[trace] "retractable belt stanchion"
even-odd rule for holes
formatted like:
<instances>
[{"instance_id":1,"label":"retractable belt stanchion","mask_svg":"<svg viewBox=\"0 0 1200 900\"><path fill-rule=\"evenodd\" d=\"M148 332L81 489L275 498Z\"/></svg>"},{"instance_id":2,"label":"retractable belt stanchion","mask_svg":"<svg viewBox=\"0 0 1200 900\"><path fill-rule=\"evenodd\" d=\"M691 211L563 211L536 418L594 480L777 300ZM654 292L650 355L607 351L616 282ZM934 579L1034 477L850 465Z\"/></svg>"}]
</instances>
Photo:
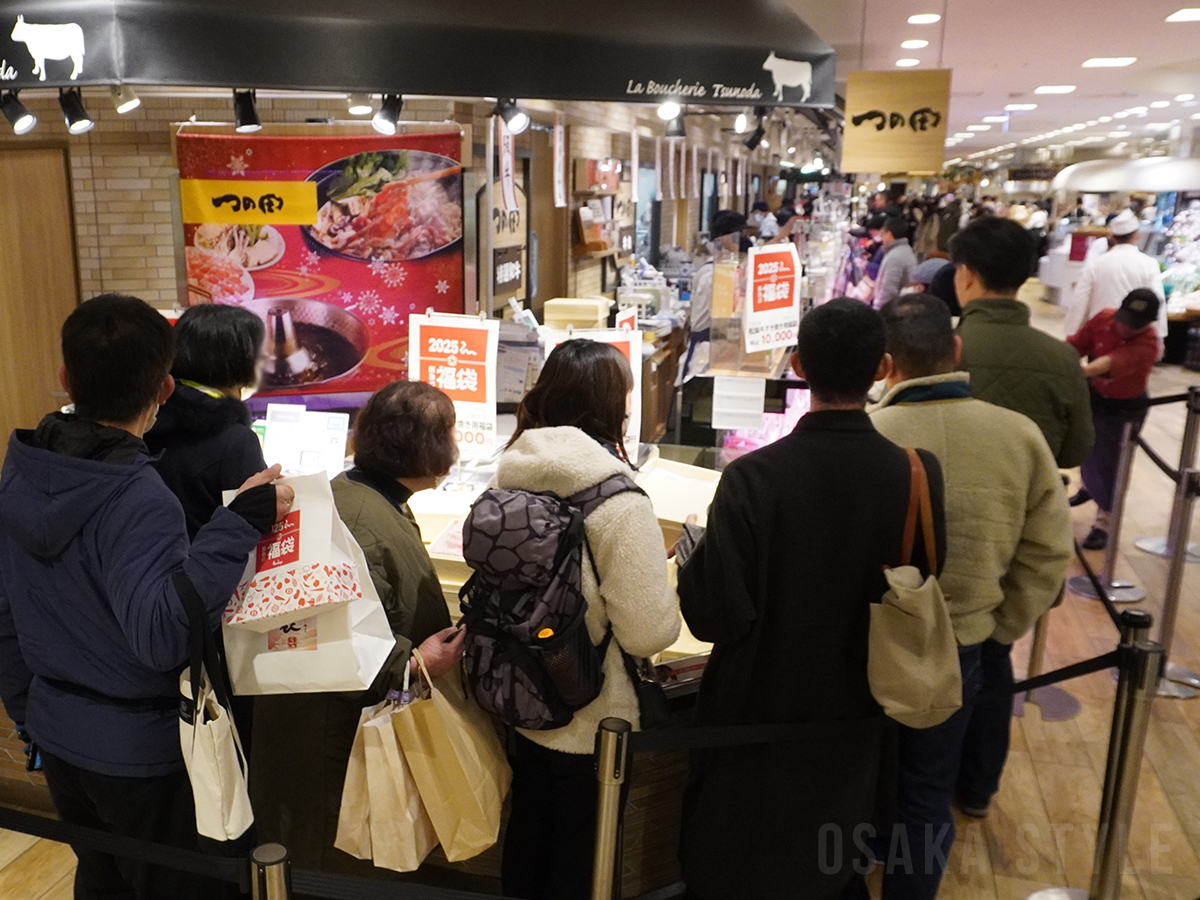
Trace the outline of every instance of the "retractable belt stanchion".
<instances>
[{"instance_id":1,"label":"retractable belt stanchion","mask_svg":"<svg viewBox=\"0 0 1200 900\"><path fill-rule=\"evenodd\" d=\"M1200 387L1190 387L1186 395L1187 413L1181 447L1180 462L1177 472L1181 473L1195 466L1196 462L1197 439L1200 432ZM1174 557L1170 542L1170 535L1141 537L1135 541L1135 546L1142 551L1162 557ZM1200 544L1187 544L1185 560L1192 563L1200 563ZM1176 504L1181 501L1181 490L1177 479Z\"/></svg>"},{"instance_id":2,"label":"retractable belt stanchion","mask_svg":"<svg viewBox=\"0 0 1200 900\"><path fill-rule=\"evenodd\" d=\"M1168 541L1172 551L1158 641L1164 649L1164 653L1169 656L1176 624L1186 562L1187 549L1197 492L1200 491L1200 470L1188 469L1179 473L1179 484L1171 521ZM1181 699L1189 699L1198 696L1196 688L1200 688L1200 675L1183 666L1168 662L1164 668L1164 677L1158 695Z\"/></svg>"},{"instance_id":3,"label":"retractable belt stanchion","mask_svg":"<svg viewBox=\"0 0 1200 900\"><path fill-rule=\"evenodd\" d=\"M289 900L291 887L289 858L287 848L274 842L258 846L251 855L252 872L251 877L251 886L252 900Z\"/></svg>"},{"instance_id":4,"label":"retractable belt stanchion","mask_svg":"<svg viewBox=\"0 0 1200 900\"><path fill-rule=\"evenodd\" d=\"M1138 426L1132 422L1127 422L1124 427L1121 450L1115 481L1108 540L1100 580L1109 599L1115 603L1127 603L1138 602L1146 598L1146 592L1132 583L1114 579L1126 496L1131 476L1133 458L1137 448ZM1086 574L1068 579L1067 586L1072 593L1090 599L1099 599L1094 586Z\"/></svg>"},{"instance_id":5,"label":"retractable belt stanchion","mask_svg":"<svg viewBox=\"0 0 1200 900\"><path fill-rule=\"evenodd\" d=\"M620 832L621 808L621 795L626 776L629 749L627 743L633 728L629 722L619 718L609 717L601 721L597 736L596 755L597 777L599 797L591 900L615 900L619 895L619 878L616 870L619 856L618 840Z\"/></svg>"}]
</instances>

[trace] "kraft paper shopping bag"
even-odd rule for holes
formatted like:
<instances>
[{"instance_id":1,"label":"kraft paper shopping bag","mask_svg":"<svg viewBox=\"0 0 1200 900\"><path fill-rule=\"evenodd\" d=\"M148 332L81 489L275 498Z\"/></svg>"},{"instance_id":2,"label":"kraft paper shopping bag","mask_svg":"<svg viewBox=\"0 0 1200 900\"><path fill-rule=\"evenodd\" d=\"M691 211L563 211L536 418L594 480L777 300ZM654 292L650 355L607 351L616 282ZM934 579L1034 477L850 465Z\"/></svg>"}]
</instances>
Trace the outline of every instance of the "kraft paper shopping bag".
<instances>
[{"instance_id":1,"label":"kraft paper shopping bag","mask_svg":"<svg viewBox=\"0 0 1200 900\"><path fill-rule=\"evenodd\" d=\"M392 720L403 753L448 861L455 862L473 857L494 845L498 838L503 804L511 782L511 770L490 718L467 696L459 672L431 680L422 661L419 666L430 689L428 699L417 699L393 713Z\"/></svg>"},{"instance_id":2,"label":"kraft paper shopping bag","mask_svg":"<svg viewBox=\"0 0 1200 900\"><path fill-rule=\"evenodd\" d=\"M376 866L400 872L415 871L437 844L438 837L404 756L400 749L392 722L393 715L404 708L397 709L395 704L387 704L380 714L363 725L365 758L370 810L370 836L373 862Z\"/></svg>"},{"instance_id":3,"label":"kraft paper shopping bag","mask_svg":"<svg viewBox=\"0 0 1200 900\"><path fill-rule=\"evenodd\" d=\"M370 805L369 801L364 726L378 715L382 707L388 703L363 709L356 731L344 781L334 847L359 859L372 859L372 848L370 833Z\"/></svg>"}]
</instances>

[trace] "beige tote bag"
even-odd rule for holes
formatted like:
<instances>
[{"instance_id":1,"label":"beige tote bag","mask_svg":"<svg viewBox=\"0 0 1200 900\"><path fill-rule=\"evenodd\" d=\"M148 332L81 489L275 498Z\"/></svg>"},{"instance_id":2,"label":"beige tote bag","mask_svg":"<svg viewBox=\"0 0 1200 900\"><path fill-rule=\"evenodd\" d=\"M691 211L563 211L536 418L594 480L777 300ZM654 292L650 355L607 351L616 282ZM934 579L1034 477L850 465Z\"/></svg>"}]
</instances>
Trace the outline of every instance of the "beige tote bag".
<instances>
[{"instance_id":1,"label":"beige tote bag","mask_svg":"<svg viewBox=\"0 0 1200 900\"><path fill-rule=\"evenodd\" d=\"M902 566L884 571L890 587L879 604L872 604L869 637L868 675L871 692L889 717L916 730L941 724L962 706L962 684L957 645L947 603L936 577L938 569L932 505L927 474L917 451L907 449L912 474L910 496L903 538ZM918 520L921 524L930 575L925 578L911 562Z\"/></svg>"}]
</instances>

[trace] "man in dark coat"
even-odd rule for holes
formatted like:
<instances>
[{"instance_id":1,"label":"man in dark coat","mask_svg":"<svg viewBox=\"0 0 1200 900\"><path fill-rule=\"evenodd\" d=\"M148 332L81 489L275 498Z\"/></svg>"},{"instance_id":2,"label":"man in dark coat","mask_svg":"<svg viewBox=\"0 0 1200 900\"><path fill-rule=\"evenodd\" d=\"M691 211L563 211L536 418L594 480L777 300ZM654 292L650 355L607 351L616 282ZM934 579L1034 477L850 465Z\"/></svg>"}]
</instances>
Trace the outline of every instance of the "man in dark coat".
<instances>
[{"instance_id":1,"label":"man in dark coat","mask_svg":"<svg viewBox=\"0 0 1200 900\"><path fill-rule=\"evenodd\" d=\"M698 752L685 802L682 849L684 876L692 896L706 900L833 898L861 891L862 855L869 841L886 780L879 776L892 730L871 694L866 674L870 608L887 590L883 567L899 565L910 486L910 465L904 450L877 434L864 410L868 390L884 373L884 329L879 313L857 301L840 298L812 311L803 319L793 364L812 392L812 408L790 436L733 462L725 471L710 512L708 529L679 574L682 612L695 637L715 644L701 687L696 723L704 726L815 722L811 739ZM939 560L944 558L943 486L940 467L933 455L921 452L933 495ZM913 563L925 558L918 548Z\"/></svg>"}]
</instances>

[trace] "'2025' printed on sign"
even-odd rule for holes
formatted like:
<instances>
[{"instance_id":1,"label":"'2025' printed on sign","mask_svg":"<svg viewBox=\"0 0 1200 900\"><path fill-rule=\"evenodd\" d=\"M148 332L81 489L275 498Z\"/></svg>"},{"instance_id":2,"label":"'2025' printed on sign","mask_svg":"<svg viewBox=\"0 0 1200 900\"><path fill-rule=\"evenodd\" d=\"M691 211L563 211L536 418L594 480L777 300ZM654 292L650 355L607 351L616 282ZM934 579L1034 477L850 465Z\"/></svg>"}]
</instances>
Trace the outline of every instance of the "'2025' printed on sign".
<instances>
[{"instance_id":1,"label":"'2025' printed on sign","mask_svg":"<svg viewBox=\"0 0 1200 900\"><path fill-rule=\"evenodd\" d=\"M446 393L453 400L459 402L485 403L487 399L487 373L486 368L488 335L487 331L429 325L421 329L422 354L420 362L422 379Z\"/></svg>"}]
</instances>

